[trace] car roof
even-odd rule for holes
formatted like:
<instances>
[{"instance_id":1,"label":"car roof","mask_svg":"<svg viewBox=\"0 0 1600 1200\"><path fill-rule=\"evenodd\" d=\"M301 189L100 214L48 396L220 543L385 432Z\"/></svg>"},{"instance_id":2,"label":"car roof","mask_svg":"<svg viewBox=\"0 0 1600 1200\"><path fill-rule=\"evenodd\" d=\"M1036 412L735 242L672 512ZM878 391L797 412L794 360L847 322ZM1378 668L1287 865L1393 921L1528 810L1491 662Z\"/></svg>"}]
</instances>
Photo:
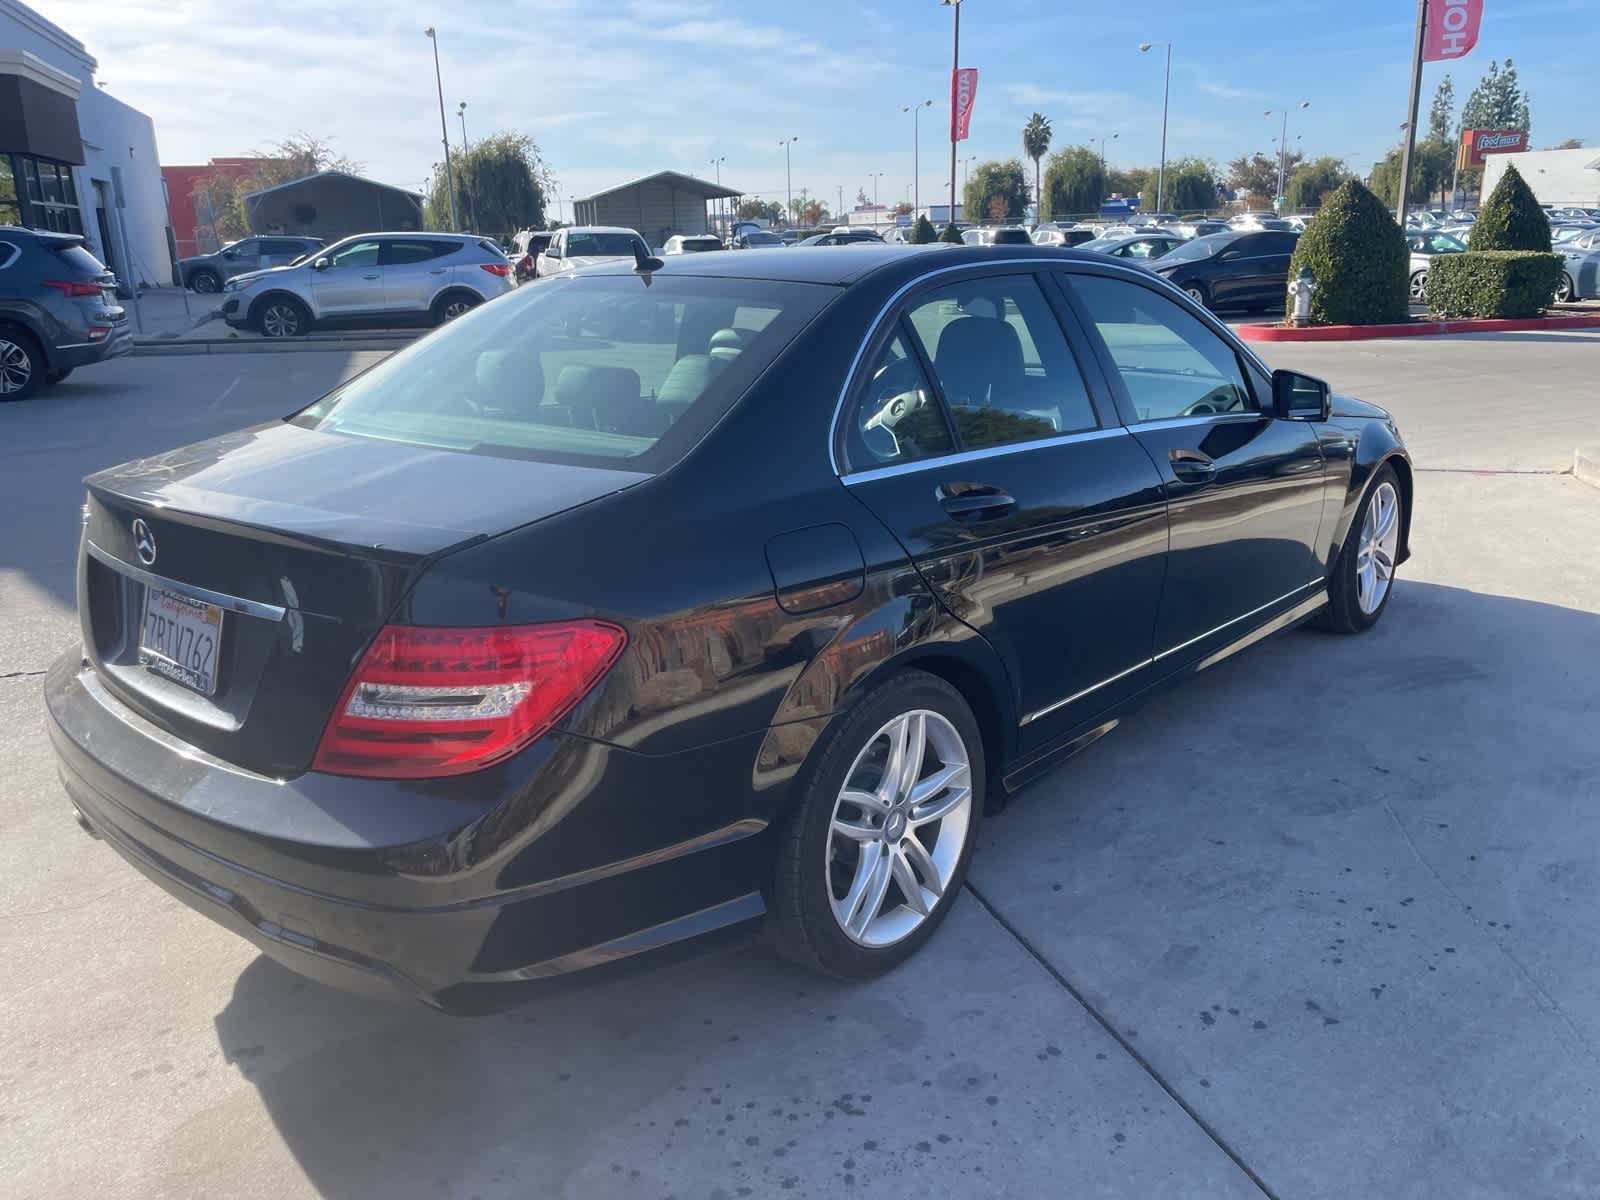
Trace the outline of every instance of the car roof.
<instances>
[{"instance_id":1,"label":"car roof","mask_svg":"<svg viewBox=\"0 0 1600 1200\"><path fill-rule=\"evenodd\" d=\"M631 228L614 226L594 225L577 225L567 227L565 231L571 233L577 232L590 233L609 233L633 235L637 236L637 231Z\"/></svg>"}]
</instances>

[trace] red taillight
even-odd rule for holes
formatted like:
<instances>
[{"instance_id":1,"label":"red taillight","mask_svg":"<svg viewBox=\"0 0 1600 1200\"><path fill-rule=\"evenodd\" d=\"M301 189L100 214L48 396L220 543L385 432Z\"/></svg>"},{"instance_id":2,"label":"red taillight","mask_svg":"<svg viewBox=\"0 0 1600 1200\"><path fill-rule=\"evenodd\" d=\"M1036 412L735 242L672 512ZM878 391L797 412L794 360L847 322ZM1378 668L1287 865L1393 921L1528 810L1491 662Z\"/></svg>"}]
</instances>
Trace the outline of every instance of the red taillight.
<instances>
[{"instance_id":1,"label":"red taillight","mask_svg":"<svg viewBox=\"0 0 1600 1200\"><path fill-rule=\"evenodd\" d=\"M101 295L101 284L94 282L64 281L45 280L40 284L45 287L59 289L66 297L97 297Z\"/></svg>"},{"instance_id":2,"label":"red taillight","mask_svg":"<svg viewBox=\"0 0 1600 1200\"><path fill-rule=\"evenodd\" d=\"M508 263L480 263L480 268L496 276L505 277L509 275L511 269Z\"/></svg>"},{"instance_id":3,"label":"red taillight","mask_svg":"<svg viewBox=\"0 0 1600 1200\"><path fill-rule=\"evenodd\" d=\"M110 327L93 326L87 330L88 341L95 341L104 339L110 332Z\"/></svg>"},{"instance_id":4,"label":"red taillight","mask_svg":"<svg viewBox=\"0 0 1600 1200\"><path fill-rule=\"evenodd\" d=\"M589 692L619 656L627 641L624 630L605 622L582 620L547 624L475 628L388 626L379 632L346 687L322 737L312 769L335 774L393 778L423 778L454 775L478 770L513 755L543 734Z\"/></svg>"}]
</instances>

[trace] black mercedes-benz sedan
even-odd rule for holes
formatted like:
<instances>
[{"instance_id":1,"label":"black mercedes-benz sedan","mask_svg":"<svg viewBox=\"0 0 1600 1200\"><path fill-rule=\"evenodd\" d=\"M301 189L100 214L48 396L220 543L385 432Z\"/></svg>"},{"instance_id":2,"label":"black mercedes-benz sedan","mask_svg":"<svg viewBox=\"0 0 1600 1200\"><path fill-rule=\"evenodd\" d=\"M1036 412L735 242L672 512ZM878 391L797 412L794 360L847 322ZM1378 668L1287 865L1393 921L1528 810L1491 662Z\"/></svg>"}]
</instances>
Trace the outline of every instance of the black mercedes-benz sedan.
<instances>
[{"instance_id":1,"label":"black mercedes-benz sedan","mask_svg":"<svg viewBox=\"0 0 1600 1200\"><path fill-rule=\"evenodd\" d=\"M539 281L453 322L287 418L107 470L88 478L78 579L82 637L45 683L53 742L79 819L160 884L300 972L349 987L404 992L452 1012L498 1007L531 980L761 926L786 955L839 978L871 977L914 953L955 903L985 808L1109 730L1148 692L1306 618L1352 634L1379 620L1407 546L1413 471L1391 417L1312 378L1270 369L1200 306L1150 272L1072 250L870 247L647 259Z\"/></svg>"}]
</instances>

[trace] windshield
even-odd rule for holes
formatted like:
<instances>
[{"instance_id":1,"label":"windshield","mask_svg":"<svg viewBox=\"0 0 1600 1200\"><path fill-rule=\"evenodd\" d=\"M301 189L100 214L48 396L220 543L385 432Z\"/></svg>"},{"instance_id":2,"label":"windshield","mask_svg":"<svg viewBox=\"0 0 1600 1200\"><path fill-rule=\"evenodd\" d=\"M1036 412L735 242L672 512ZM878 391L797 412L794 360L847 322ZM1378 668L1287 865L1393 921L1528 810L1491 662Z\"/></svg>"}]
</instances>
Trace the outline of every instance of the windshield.
<instances>
[{"instance_id":1,"label":"windshield","mask_svg":"<svg viewBox=\"0 0 1600 1200\"><path fill-rule=\"evenodd\" d=\"M1210 257L1226 247L1233 239L1231 235L1216 234L1197 238L1180 244L1162 256L1162 266L1188 261L1199 261Z\"/></svg>"},{"instance_id":2,"label":"windshield","mask_svg":"<svg viewBox=\"0 0 1600 1200\"><path fill-rule=\"evenodd\" d=\"M1432 233L1419 236L1413 239L1419 249L1432 254L1463 252L1467 249L1466 245L1453 236L1445 233Z\"/></svg>"},{"instance_id":3,"label":"windshield","mask_svg":"<svg viewBox=\"0 0 1600 1200\"><path fill-rule=\"evenodd\" d=\"M634 257L636 246L642 245L641 239L631 233L574 231L568 235L566 254L571 257Z\"/></svg>"},{"instance_id":4,"label":"windshield","mask_svg":"<svg viewBox=\"0 0 1600 1200\"><path fill-rule=\"evenodd\" d=\"M1122 239L1118 238L1097 237L1080 243L1076 248L1081 250L1094 251L1103 251L1117 244Z\"/></svg>"},{"instance_id":5,"label":"windshield","mask_svg":"<svg viewBox=\"0 0 1600 1200\"><path fill-rule=\"evenodd\" d=\"M465 453L659 470L680 458L835 294L834 289L817 285L656 274L647 288L633 275L587 275L536 282L445 327L324 397L291 419L303 427Z\"/></svg>"},{"instance_id":6,"label":"windshield","mask_svg":"<svg viewBox=\"0 0 1600 1200\"><path fill-rule=\"evenodd\" d=\"M745 235L746 244L753 247L760 247L781 246L785 244L781 238L771 233L765 232L753 232Z\"/></svg>"}]
</instances>

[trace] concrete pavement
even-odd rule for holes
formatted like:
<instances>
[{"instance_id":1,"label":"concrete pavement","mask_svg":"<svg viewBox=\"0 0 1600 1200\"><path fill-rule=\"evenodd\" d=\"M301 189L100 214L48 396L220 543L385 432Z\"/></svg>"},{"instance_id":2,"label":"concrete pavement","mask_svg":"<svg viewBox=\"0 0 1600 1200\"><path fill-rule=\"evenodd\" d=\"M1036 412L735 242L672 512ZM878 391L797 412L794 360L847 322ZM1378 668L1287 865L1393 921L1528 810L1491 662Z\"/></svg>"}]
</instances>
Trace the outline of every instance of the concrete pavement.
<instances>
[{"instance_id":1,"label":"concrete pavement","mask_svg":"<svg viewBox=\"0 0 1600 1200\"><path fill-rule=\"evenodd\" d=\"M887 979L855 988L821 982L749 949L611 979L571 980L515 1014L467 1022L346 996L297 979L161 892L72 825L42 730L38 674L76 633L70 604L80 476L95 467L283 413L372 359L355 353L126 360L84 372L32 403L0 407L0 506L11 528L0 564L0 828L0 1176L17 1195L441 1197L1028 1196L1591 1196L1600 1191L1600 1061L1600 678L1600 499L1562 470L1591 429L1592 337L1273 346L1266 357L1392 407L1419 460L1415 550L1380 628L1358 639L1297 632L1266 643L1161 698L986 824L968 895L924 953Z\"/></svg>"}]
</instances>

